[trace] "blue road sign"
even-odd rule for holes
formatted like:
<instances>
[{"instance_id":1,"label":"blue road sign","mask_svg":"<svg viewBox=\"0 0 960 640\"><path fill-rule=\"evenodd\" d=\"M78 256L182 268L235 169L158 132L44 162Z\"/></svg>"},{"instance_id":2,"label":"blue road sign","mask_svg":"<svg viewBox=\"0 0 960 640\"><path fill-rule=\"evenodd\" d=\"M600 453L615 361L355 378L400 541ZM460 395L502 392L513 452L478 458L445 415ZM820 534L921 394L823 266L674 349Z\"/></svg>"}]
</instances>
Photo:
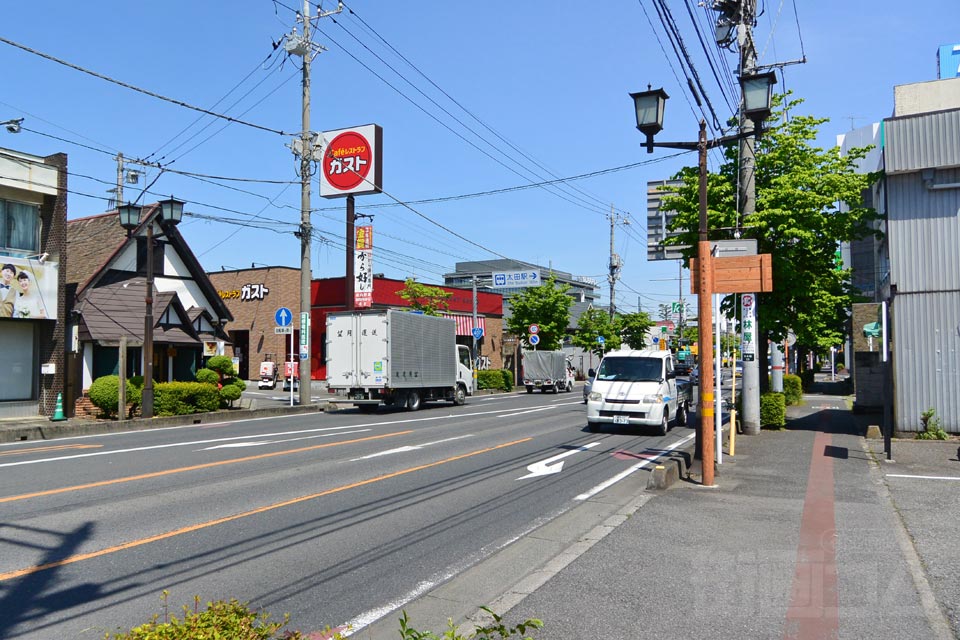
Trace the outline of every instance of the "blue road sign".
<instances>
[{"instance_id":1,"label":"blue road sign","mask_svg":"<svg viewBox=\"0 0 960 640\"><path fill-rule=\"evenodd\" d=\"M533 345L534 346L538 344L540 340L539 336L535 334L529 336L528 339L529 344Z\"/></svg>"},{"instance_id":2,"label":"blue road sign","mask_svg":"<svg viewBox=\"0 0 960 640\"><path fill-rule=\"evenodd\" d=\"M605 340L604 336L597 336L597 343L601 344L601 345L605 343Z\"/></svg>"},{"instance_id":3,"label":"blue road sign","mask_svg":"<svg viewBox=\"0 0 960 640\"><path fill-rule=\"evenodd\" d=\"M480 327L473 327L472 330L472 334L474 338L479 340L483 337L484 333L482 328Z\"/></svg>"},{"instance_id":4,"label":"blue road sign","mask_svg":"<svg viewBox=\"0 0 960 640\"><path fill-rule=\"evenodd\" d=\"M281 307L276 311L275 316L275 320L277 325L282 327L290 325L292 321L293 315L289 308Z\"/></svg>"}]
</instances>

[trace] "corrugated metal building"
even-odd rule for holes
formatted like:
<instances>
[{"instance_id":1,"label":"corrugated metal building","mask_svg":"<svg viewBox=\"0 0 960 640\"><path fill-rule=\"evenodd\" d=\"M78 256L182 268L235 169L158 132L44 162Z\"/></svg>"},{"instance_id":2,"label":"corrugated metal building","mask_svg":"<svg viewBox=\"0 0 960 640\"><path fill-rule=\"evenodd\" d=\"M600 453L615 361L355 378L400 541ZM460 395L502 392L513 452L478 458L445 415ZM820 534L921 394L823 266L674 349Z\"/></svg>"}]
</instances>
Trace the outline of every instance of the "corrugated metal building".
<instances>
[{"instance_id":1,"label":"corrugated metal building","mask_svg":"<svg viewBox=\"0 0 960 640\"><path fill-rule=\"evenodd\" d=\"M946 432L960 433L960 78L895 87L895 117L883 121L884 170L883 207L887 216L887 246L890 270L884 297L889 301L892 333L893 413L895 430L908 432L921 430L920 413L933 407Z\"/></svg>"}]
</instances>

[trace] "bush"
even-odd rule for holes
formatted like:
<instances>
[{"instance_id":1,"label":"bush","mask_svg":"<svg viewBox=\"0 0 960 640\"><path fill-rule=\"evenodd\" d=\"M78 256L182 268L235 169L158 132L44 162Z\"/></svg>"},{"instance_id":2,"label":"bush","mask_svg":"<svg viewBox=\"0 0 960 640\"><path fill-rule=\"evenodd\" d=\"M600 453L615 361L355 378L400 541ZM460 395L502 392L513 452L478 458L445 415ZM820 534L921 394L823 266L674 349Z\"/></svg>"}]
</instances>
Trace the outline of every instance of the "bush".
<instances>
[{"instance_id":1,"label":"bush","mask_svg":"<svg viewBox=\"0 0 960 640\"><path fill-rule=\"evenodd\" d=\"M505 390L505 379L500 370L479 370L477 373L477 389L496 389Z\"/></svg>"},{"instance_id":2,"label":"bush","mask_svg":"<svg viewBox=\"0 0 960 640\"><path fill-rule=\"evenodd\" d=\"M234 376L238 373L234 368L233 363L231 358L226 356L214 356L209 358L206 364L206 368L210 369L218 373L221 378Z\"/></svg>"},{"instance_id":3,"label":"bush","mask_svg":"<svg viewBox=\"0 0 960 640\"><path fill-rule=\"evenodd\" d=\"M195 377L197 382L216 385L220 383L220 375L215 371L208 368L201 368L196 372Z\"/></svg>"},{"instance_id":4,"label":"bush","mask_svg":"<svg viewBox=\"0 0 960 640\"><path fill-rule=\"evenodd\" d=\"M786 406L784 394L773 392L769 392L761 395L760 400L760 421L761 427L768 427L783 428L786 424Z\"/></svg>"},{"instance_id":5,"label":"bush","mask_svg":"<svg viewBox=\"0 0 960 640\"><path fill-rule=\"evenodd\" d=\"M528 629L540 629L544 626L540 619L528 619L512 627L508 627L502 623L502 618L487 607L480 608L493 617L493 623L481 626L476 624L474 630L467 635L457 634L457 627L452 620L448 618L448 629L441 635L437 635L431 632L421 632L409 626L409 617L404 609L400 621L400 640L491 640L497 638L506 640L515 636L524 640L531 640L529 636L524 636Z\"/></svg>"},{"instance_id":6,"label":"bush","mask_svg":"<svg viewBox=\"0 0 960 640\"><path fill-rule=\"evenodd\" d=\"M193 640L197 638L221 638L225 640L266 640L276 638L291 640L306 640L298 631L281 631L288 623L288 616L281 622L269 622L269 614L250 611L247 605L236 600L208 602L205 610L199 611L200 599L196 597L192 611L184 604L182 619L164 614L164 621L160 622L160 614L155 614L151 621L137 627L126 633L106 634L103 640ZM165 610L168 592L164 590L162 600ZM334 640L343 638L339 633L329 637Z\"/></svg>"},{"instance_id":7,"label":"bush","mask_svg":"<svg viewBox=\"0 0 960 640\"><path fill-rule=\"evenodd\" d=\"M119 377L115 375L107 375L94 380L88 392L91 402L100 409L103 417L117 417L119 408ZM126 380L126 391L127 401L137 407L141 402L142 385L138 387L134 386L131 380Z\"/></svg>"},{"instance_id":8,"label":"bush","mask_svg":"<svg viewBox=\"0 0 960 640\"><path fill-rule=\"evenodd\" d=\"M155 415L161 416L180 415L216 411L220 406L220 396L216 386L198 382L169 382L155 384L154 388L155 396L154 401Z\"/></svg>"},{"instance_id":9,"label":"bush","mask_svg":"<svg viewBox=\"0 0 960 640\"><path fill-rule=\"evenodd\" d=\"M948 434L942 428L942 424L939 418L935 418L935 409L930 408L921 414L920 418L923 431L919 432L916 437L917 439L932 440L948 440Z\"/></svg>"},{"instance_id":10,"label":"bush","mask_svg":"<svg viewBox=\"0 0 960 640\"><path fill-rule=\"evenodd\" d=\"M810 369L805 369L801 371L800 376L803 390L809 390L812 386L814 382L815 378L814 370Z\"/></svg>"},{"instance_id":11,"label":"bush","mask_svg":"<svg viewBox=\"0 0 960 640\"><path fill-rule=\"evenodd\" d=\"M232 406L232 403L240 398L242 394L242 390L238 386L231 384L225 384L219 391L219 395L221 402L221 406Z\"/></svg>"},{"instance_id":12,"label":"bush","mask_svg":"<svg viewBox=\"0 0 960 640\"><path fill-rule=\"evenodd\" d=\"M514 381L513 372L508 369L503 369L499 371L501 371L503 379L504 390L509 391L514 388Z\"/></svg>"},{"instance_id":13,"label":"bush","mask_svg":"<svg viewBox=\"0 0 960 640\"><path fill-rule=\"evenodd\" d=\"M783 375L783 385L785 400L785 404L788 406L800 404L802 400L803 390L800 376L789 374Z\"/></svg>"}]
</instances>

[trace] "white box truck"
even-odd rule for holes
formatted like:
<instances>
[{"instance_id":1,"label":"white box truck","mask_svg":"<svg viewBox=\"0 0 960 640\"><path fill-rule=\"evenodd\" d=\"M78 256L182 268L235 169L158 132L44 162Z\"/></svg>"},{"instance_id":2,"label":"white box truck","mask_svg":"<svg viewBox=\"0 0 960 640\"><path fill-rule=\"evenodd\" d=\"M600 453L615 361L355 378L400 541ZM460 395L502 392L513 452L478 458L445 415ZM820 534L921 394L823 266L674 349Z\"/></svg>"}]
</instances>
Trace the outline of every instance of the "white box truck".
<instances>
[{"instance_id":1,"label":"white box truck","mask_svg":"<svg viewBox=\"0 0 960 640\"><path fill-rule=\"evenodd\" d=\"M550 391L556 393L573 391L575 377L572 365L563 351L552 351L524 350L522 354L523 380L527 393L532 393L534 389L539 389L544 393Z\"/></svg>"},{"instance_id":2,"label":"white box truck","mask_svg":"<svg viewBox=\"0 0 960 640\"><path fill-rule=\"evenodd\" d=\"M337 396L332 402L352 403L365 412L373 411L381 404L417 411L425 400L447 400L458 406L465 403L466 396L473 394L473 374L469 347L456 344L456 322L451 319L390 309L336 313L328 314L326 322L326 361L328 390Z\"/></svg>"}]
</instances>

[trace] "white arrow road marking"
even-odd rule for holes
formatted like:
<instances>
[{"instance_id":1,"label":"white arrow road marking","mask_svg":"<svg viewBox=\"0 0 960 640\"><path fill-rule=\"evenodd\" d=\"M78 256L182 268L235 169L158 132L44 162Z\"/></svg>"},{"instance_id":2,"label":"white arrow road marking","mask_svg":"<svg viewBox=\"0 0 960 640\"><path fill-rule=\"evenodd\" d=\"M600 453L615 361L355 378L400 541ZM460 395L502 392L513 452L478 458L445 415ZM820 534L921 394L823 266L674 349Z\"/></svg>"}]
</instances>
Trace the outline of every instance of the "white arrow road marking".
<instances>
[{"instance_id":1,"label":"white arrow road marking","mask_svg":"<svg viewBox=\"0 0 960 640\"><path fill-rule=\"evenodd\" d=\"M404 446L388 450L382 451L349 460L352 462L364 460L392 454L413 451L421 449L428 446L466 438L473 437L473 434L465 434L465 435L424 443L420 445L412 445Z\"/></svg>"},{"instance_id":2,"label":"white arrow road marking","mask_svg":"<svg viewBox=\"0 0 960 640\"><path fill-rule=\"evenodd\" d=\"M593 442L562 453L542 461L531 464L526 469L531 472L517 480L559 473L562 470L564 463L558 461L575 454L589 449L601 443L599 442Z\"/></svg>"}]
</instances>

